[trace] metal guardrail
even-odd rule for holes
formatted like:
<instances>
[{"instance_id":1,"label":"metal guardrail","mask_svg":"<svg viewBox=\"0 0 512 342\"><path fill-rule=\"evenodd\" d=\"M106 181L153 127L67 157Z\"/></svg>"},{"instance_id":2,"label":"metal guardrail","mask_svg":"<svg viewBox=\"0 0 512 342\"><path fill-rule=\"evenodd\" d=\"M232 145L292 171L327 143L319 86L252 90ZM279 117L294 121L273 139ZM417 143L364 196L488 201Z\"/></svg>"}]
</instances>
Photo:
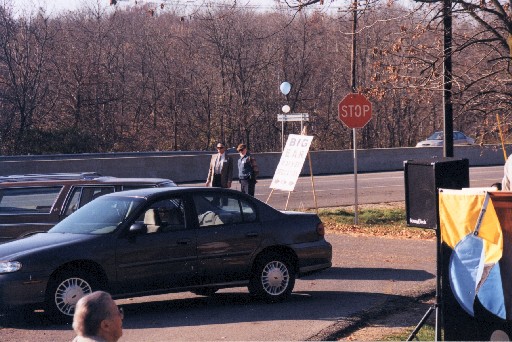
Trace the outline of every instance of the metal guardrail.
<instances>
[{"instance_id":1,"label":"metal guardrail","mask_svg":"<svg viewBox=\"0 0 512 342\"><path fill-rule=\"evenodd\" d=\"M170 179L178 183L191 182L206 180L210 158L214 151L178 151L176 152L140 152L56 155L40 156L26 156L0 157L0 175L46 174L59 173L81 173L86 170L117 177L153 177ZM358 172L375 172L403 170L403 164L405 160L421 160L443 156L443 147L408 147L400 148L365 149L358 150ZM331 151L311 151L309 154L315 175L353 173L353 150L333 150ZM454 146L454 158L467 158L471 166L480 166L503 165L504 161L503 151L501 145L475 145L471 146ZM281 152L271 152L259 153L251 151L253 156L257 159L260 170L260 178L273 177L281 156ZM310 170L306 163L300 175L309 175ZM233 175L235 179L239 173L235 162ZM512 145L506 145L508 156L512 151ZM238 154L232 153L233 158L238 159Z\"/></svg>"}]
</instances>

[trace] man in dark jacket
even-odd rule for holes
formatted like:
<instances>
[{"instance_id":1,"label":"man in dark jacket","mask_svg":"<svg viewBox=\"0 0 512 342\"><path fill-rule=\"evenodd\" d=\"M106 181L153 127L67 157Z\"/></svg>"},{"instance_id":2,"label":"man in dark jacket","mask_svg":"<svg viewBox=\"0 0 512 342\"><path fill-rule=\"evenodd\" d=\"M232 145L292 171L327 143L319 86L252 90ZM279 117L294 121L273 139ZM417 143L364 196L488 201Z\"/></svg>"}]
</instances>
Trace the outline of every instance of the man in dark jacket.
<instances>
[{"instance_id":1,"label":"man in dark jacket","mask_svg":"<svg viewBox=\"0 0 512 342\"><path fill-rule=\"evenodd\" d=\"M254 197L255 189L256 179L259 173L259 170L255 160L250 154L247 150L247 146L244 144L239 144L236 150L240 153L240 157L238 161L239 179L241 186L241 191L250 195Z\"/></svg>"}]
</instances>

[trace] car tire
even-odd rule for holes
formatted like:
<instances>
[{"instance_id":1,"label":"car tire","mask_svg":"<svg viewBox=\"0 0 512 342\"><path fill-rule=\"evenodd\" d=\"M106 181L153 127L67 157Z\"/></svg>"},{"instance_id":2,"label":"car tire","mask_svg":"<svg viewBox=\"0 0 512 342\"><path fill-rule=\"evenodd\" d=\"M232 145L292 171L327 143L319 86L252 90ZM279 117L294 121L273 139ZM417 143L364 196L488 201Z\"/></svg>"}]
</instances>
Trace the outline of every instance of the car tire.
<instances>
[{"instance_id":1,"label":"car tire","mask_svg":"<svg viewBox=\"0 0 512 342\"><path fill-rule=\"evenodd\" d=\"M210 288L204 287L206 288L200 288L192 290L190 291L193 293L197 295L204 296L212 296L220 289L216 288Z\"/></svg>"},{"instance_id":2,"label":"car tire","mask_svg":"<svg viewBox=\"0 0 512 342\"><path fill-rule=\"evenodd\" d=\"M276 253L269 253L258 259L256 262L248 288L251 295L269 302L278 302L283 300L290 295L294 287L296 275L288 258L285 257Z\"/></svg>"},{"instance_id":3,"label":"car tire","mask_svg":"<svg viewBox=\"0 0 512 342\"><path fill-rule=\"evenodd\" d=\"M98 283L95 278L80 270L68 270L59 273L50 280L47 291L45 311L50 319L55 322L71 322L73 317L75 306L78 300L84 296L94 291L99 289L97 285Z\"/></svg>"}]
</instances>

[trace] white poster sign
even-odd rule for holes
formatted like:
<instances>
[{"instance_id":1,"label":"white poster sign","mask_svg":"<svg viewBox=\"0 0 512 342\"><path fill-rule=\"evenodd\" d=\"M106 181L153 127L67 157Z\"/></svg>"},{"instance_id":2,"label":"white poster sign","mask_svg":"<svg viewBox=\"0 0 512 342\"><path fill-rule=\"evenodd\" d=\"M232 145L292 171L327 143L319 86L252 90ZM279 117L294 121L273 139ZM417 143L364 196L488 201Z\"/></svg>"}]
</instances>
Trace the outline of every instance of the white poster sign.
<instances>
[{"instance_id":1,"label":"white poster sign","mask_svg":"<svg viewBox=\"0 0 512 342\"><path fill-rule=\"evenodd\" d=\"M291 134L289 136L280 160L274 175L270 188L286 191L293 191L303 166L311 144L313 136L297 135Z\"/></svg>"}]
</instances>

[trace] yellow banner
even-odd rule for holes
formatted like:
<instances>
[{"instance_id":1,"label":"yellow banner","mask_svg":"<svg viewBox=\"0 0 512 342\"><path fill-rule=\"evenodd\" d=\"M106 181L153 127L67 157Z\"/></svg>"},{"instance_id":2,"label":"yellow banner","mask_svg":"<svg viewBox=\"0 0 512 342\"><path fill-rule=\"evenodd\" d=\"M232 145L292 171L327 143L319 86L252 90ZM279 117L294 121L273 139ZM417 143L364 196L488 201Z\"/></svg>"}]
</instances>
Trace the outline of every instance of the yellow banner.
<instances>
[{"instance_id":1,"label":"yellow banner","mask_svg":"<svg viewBox=\"0 0 512 342\"><path fill-rule=\"evenodd\" d=\"M454 249L458 242L467 235L473 233L485 198L485 192L480 190L462 189L464 190L455 190L441 189L439 193L439 215L442 241L450 247ZM499 219L494 206L492 192L491 197L481 224L478 236L484 240L485 263L494 263L499 261L502 257L503 245L503 235ZM512 197L510 204L512 209Z\"/></svg>"}]
</instances>

